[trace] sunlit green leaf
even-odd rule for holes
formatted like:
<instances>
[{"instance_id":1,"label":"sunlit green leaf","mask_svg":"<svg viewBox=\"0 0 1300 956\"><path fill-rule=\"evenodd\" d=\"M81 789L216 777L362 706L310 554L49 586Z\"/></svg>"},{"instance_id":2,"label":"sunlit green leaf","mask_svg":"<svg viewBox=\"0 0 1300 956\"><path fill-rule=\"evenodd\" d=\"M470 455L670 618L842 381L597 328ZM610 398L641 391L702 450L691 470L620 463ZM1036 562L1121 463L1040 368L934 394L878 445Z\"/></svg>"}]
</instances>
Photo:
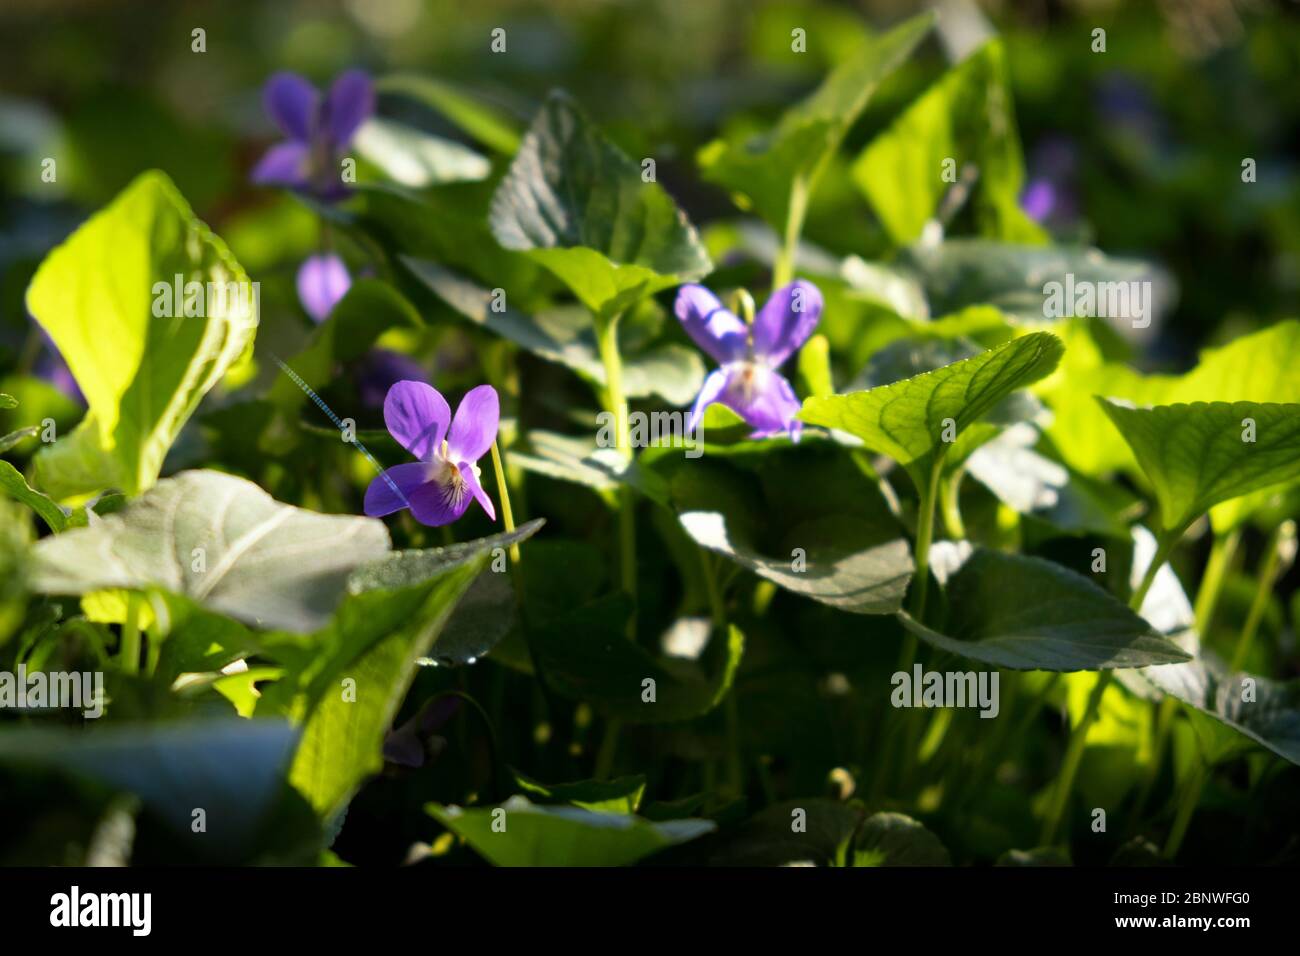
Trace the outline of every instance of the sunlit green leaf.
<instances>
[{"instance_id":1,"label":"sunlit green leaf","mask_svg":"<svg viewBox=\"0 0 1300 956\"><path fill-rule=\"evenodd\" d=\"M804 422L842 430L859 437L870 450L890 456L908 469L920 488L933 462L971 426L1013 392L1038 380L1053 371L1062 353L1061 341L1049 333L1033 333L953 364L878 388L829 397L807 399L799 416Z\"/></svg>"},{"instance_id":2,"label":"sunlit green leaf","mask_svg":"<svg viewBox=\"0 0 1300 956\"><path fill-rule=\"evenodd\" d=\"M1253 402L1180 404L1133 409L1102 399L1102 406L1133 451L1156 494L1162 526L1166 531L1181 531L1216 504L1250 492L1288 482L1300 477L1300 404L1266 404Z\"/></svg>"},{"instance_id":3,"label":"sunlit green leaf","mask_svg":"<svg viewBox=\"0 0 1300 956\"><path fill-rule=\"evenodd\" d=\"M854 165L853 177L896 244L903 245L919 239L926 223L934 218L945 195L969 169L977 172L973 202L982 235L1010 241L1042 242L1046 235L1020 208L1019 201L1024 179L1023 161L1012 108L1004 50L1000 40L993 39L948 72L867 146Z\"/></svg>"},{"instance_id":4,"label":"sunlit green leaf","mask_svg":"<svg viewBox=\"0 0 1300 956\"><path fill-rule=\"evenodd\" d=\"M141 175L110 205L88 221L46 258L28 289L27 306L56 344L89 402L89 412L78 429L36 455L36 482L57 499L115 487L130 495L151 487L178 432L201 400L251 344L258 320L256 289L220 239L198 220L164 173L152 172ZM183 291L176 302L176 285Z\"/></svg>"},{"instance_id":5,"label":"sunlit green leaf","mask_svg":"<svg viewBox=\"0 0 1300 956\"><path fill-rule=\"evenodd\" d=\"M490 862L498 866L627 866L660 850L694 839L716 829L713 823L703 820L675 820L655 823L630 815L592 811L576 807L538 806L521 796L512 797L498 808L428 805L428 812Z\"/></svg>"}]
</instances>

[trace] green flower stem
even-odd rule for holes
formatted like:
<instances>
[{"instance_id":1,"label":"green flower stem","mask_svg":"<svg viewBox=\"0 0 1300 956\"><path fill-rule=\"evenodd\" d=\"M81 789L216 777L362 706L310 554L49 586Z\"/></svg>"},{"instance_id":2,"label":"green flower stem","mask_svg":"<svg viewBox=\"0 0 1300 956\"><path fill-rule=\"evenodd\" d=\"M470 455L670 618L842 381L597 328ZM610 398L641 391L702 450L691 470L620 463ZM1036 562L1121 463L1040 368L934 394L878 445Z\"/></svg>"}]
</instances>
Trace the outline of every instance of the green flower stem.
<instances>
[{"instance_id":1,"label":"green flower stem","mask_svg":"<svg viewBox=\"0 0 1300 956\"><path fill-rule=\"evenodd\" d=\"M964 469L959 469L945 481L941 482L941 493L940 502L944 518L945 528L950 538L957 540L966 539L966 533L963 520L960 512L959 501L960 486L964 475Z\"/></svg>"},{"instance_id":2,"label":"green flower stem","mask_svg":"<svg viewBox=\"0 0 1300 956\"><path fill-rule=\"evenodd\" d=\"M1294 546L1287 543L1288 536L1293 541L1295 534L1295 524L1287 520L1278 526L1269 539L1255 594L1245 623L1239 636L1231 663L1231 670L1235 672L1241 669L1248 655L1269 602L1276 581L1283 568L1283 552Z\"/></svg>"},{"instance_id":3,"label":"green flower stem","mask_svg":"<svg viewBox=\"0 0 1300 956\"><path fill-rule=\"evenodd\" d=\"M1203 637L1208 636L1210 625L1227 572L1231 565L1241 537L1240 529L1235 529L1225 534L1215 534L1210 553L1195 601L1195 617L1197 632Z\"/></svg>"},{"instance_id":4,"label":"green flower stem","mask_svg":"<svg viewBox=\"0 0 1300 956\"><path fill-rule=\"evenodd\" d=\"M140 594L129 591L124 621L122 625L119 653L119 661L122 671L127 674L134 675L140 671L141 639L139 620L142 605Z\"/></svg>"},{"instance_id":5,"label":"green flower stem","mask_svg":"<svg viewBox=\"0 0 1300 956\"><path fill-rule=\"evenodd\" d=\"M929 552L933 538L935 512L942 472L942 452L933 463L927 487L921 490L918 506L917 528L914 557L916 589L914 597L913 616L921 623L924 619L929 579ZM904 662L910 667L911 661ZM911 641L915 646L915 637Z\"/></svg>"},{"instance_id":6,"label":"green flower stem","mask_svg":"<svg viewBox=\"0 0 1300 956\"><path fill-rule=\"evenodd\" d=\"M918 486L919 497L914 558L915 565L912 615L919 621L924 621L929 579L929 552L933 538L935 512L940 495L943 455L942 450L932 464L928 480L923 488ZM903 731L901 735L893 734L888 737L873 782L873 796L879 796L884 783L883 775L887 767L891 766L900 736L903 747L899 777L900 784L905 785L912 773L923 724L923 714L909 710L903 717ZM918 640L911 631L906 631L897 664L897 671L910 672L916 659L919 648Z\"/></svg>"},{"instance_id":7,"label":"green flower stem","mask_svg":"<svg viewBox=\"0 0 1300 956\"><path fill-rule=\"evenodd\" d=\"M795 272L797 248L802 231L810 192L810 177L801 174L796 176L792 182L783 241L776 258L773 269L773 292L793 281Z\"/></svg>"},{"instance_id":8,"label":"green flower stem","mask_svg":"<svg viewBox=\"0 0 1300 956\"><path fill-rule=\"evenodd\" d=\"M633 459L628 408L623 386L621 357L618 350L617 332L620 315L604 318L596 317L596 330L599 353L606 373L605 402L606 410L614 416L616 448L629 464ZM624 483L619 489L619 546L622 590L634 601L636 594L636 584L635 493ZM628 621L628 637L635 639L635 616Z\"/></svg>"},{"instance_id":9,"label":"green flower stem","mask_svg":"<svg viewBox=\"0 0 1300 956\"><path fill-rule=\"evenodd\" d=\"M1087 734L1097 715L1102 698L1113 677L1113 670L1100 671L1079 723L1072 730L1066 753L1043 827L1040 844L1047 847L1054 844L1086 745ZM1156 552L1138 587L1132 595L1128 606L1138 613L1159 569L1166 563L1173 548L1181 537L1183 528L1173 532L1165 532L1158 538Z\"/></svg>"},{"instance_id":10,"label":"green flower stem","mask_svg":"<svg viewBox=\"0 0 1300 956\"><path fill-rule=\"evenodd\" d=\"M491 447L491 453L497 484L498 493L501 504L503 524L506 532L511 533L515 530L515 526L506 475L498 443L494 438ZM520 559L520 551L517 544L511 544L509 551L510 560L512 565L517 565Z\"/></svg>"}]
</instances>

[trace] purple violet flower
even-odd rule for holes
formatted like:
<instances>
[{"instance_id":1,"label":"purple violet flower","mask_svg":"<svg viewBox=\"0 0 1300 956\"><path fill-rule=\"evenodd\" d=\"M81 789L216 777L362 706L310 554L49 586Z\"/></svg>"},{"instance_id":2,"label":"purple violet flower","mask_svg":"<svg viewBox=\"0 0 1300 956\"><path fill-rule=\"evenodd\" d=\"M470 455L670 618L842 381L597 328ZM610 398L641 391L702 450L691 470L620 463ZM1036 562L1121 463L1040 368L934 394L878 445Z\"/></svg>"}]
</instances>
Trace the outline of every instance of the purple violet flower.
<instances>
[{"instance_id":1,"label":"purple violet flower","mask_svg":"<svg viewBox=\"0 0 1300 956\"><path fill-rule=\"evenodd\" d=\"M289 72L277 72L266 83L263 93L265 108L288 139L274 146L264 155L252 172L252 180L259 184L283 186L312 193L324 199L339 199L348 194L339 177L338 162L350 144L358 128L375 112L375 95L372 82L363 70L349 70L339 75L323 98L318 90L300 75Z\"/></svg>"},{"instance_id":2,"label":"purple violet flower","mask_svg":"<svg viewBox=\"0 0 1300 956\"><path fill-rule=\"evenodd\" d=\"M318 323L324 321L337 303L341 300L351 286L351 277L342 259L335 254L325 253L311 256L304 261L297 274L297 290L301 304L312 319Z\"/></svg>"},{"instance_id":3,"label":"purple violet flower","mask_svg":"<svg viewBox=\"0 0 1300 956\"><path fill-rule=\"evenodd\" d=\"M798 280L777 290L749 324L724 308L714 294L700 285L684 285L679 291L674 310L686 331L699 347L719 362L721 367L708 375L695 402L687 426L691 431L697 427L708 405L719 402L732 410L754 428L753 438L765 437L788 431L796 439L802 427L794 418L802 406L789 382L778 370L812 334L824 306L821 292L808 281Z\"/></svg>"},{"instance_id":4,"label":"purple violet flower","mask_svg":"<svg viewBox=\"0 0 1300 956\"><path fill-rule=\"evenodd\" d=\"M409 507L416 520L428 526L444 526L462 517L473 497L492 520L496 520L494 506L480 485L477 460L489 451L497 433L499 421L499 398L494 388L483 384L466 393L453 419L448 403L438 391L424 382L404 380L393 385L384 402L385 423L391 435L420 461L390 467L372 481L365 494L364 511L370 517L381 517Z\"/></svg>"}]
</instances>

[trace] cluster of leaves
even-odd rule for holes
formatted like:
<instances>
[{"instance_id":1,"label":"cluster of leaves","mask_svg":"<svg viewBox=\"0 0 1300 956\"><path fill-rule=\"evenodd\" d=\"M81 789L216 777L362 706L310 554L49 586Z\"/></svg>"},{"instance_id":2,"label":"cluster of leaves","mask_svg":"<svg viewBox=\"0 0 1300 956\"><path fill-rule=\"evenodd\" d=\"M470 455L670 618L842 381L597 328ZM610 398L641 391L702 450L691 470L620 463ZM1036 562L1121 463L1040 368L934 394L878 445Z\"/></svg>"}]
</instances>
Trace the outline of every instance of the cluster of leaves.
<instances>
[{"instance_id":1,"label":"cluster of leaves","mask_svg":"<svg viewBox=\"0 0 1300 956\"><path fill-rule=\"evenodd\" d=\"M482 859L498 865L680 863L886 865L1127 859L1175 856L1208 785L1260 804L1293 790L1300 753L1300 705L1276 642L1255 641L1294 545L1293 513L1300 481L1300 323L1283 321L1209 352L1184 376L1145 376L1124 362L1122 337L1101 320L1043 318L1044 279L1131 280L1147 266L1057 244L1019 208L1024 173L998 40L947 71L850 159L844 146L873 94L926 38L933 24L923 16L868 40L765 133L727 134L698 151L699 173L757 216L696 227L643 163L623 153L567 94L551 94L528 125L444 83L406 75L380 80L383 96L441 114L472 146L387 118L370 119L355 138L362 179L339 204L295 195L214 236L163 173L145 173L48 256L28 286L27 306L66 360L88 406L76 429L49 442L24 414L40 385L16 372L4 404L22 427L0 442L18 465L0 461L0 670L104 672L103 719L27 711L0 725L4 801L52 822L2 849L6 858L351 862ZM374 461L399 454L365 400L365 368L379 346L437 362L439 389L486 378L506 397L496 488L513 499L500 534L475 515L434 546L428 528L355 516ZM702 444L632 448L626 416L691 403L705 368L664 308L671 289L707 277L716 289L783 285L799 274L826 295L822 326L797 359L803 440L755 439L722 407L709 409ZM283 215L304 215L369 271L310 332L283 321L284 297L158 316L155 283L247 284L241 245L258 258L257 231ZM813 195L833 181L854 183L895 248L879 262L800 241ZM893 673L995 669L1003 679L999 715L891 708ZM1239 543L1265 531L1251 611L1238 629L1211 627ZM1193 613L1175 571L1204 532L1214 542ZM957 156L974 234L945 238L954 196L939 171ZM617 423L613 448L596 441L600 411ZM321 411L344 409L343 435ZM123 817L137 837L117 847Z\"/></svg>"}]
</instances>

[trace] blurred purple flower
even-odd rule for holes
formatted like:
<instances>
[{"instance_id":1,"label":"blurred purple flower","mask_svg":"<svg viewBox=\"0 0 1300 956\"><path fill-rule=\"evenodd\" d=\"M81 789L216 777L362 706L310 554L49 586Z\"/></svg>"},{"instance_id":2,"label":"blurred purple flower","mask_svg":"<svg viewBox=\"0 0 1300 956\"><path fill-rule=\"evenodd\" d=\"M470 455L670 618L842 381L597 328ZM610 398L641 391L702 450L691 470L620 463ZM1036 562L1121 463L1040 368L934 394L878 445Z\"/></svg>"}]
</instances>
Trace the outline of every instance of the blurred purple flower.
<instances>
[{"instance_id":1,"label":"blurred purple flower","mask_svg":"<svg viewBox=\"0 0 1300 956\"><path fill-rule=\"evenodd\" d=\"M297 290L301 304L314 321L318 323L324 320L349 289L352 281L345 264L339 256L326 253L311 256L304 261L297 274Z\"/></svg>"},{"instance_id":2,"label":"blurred purple flower","mask_svg":"<svg viewBox=\"0 0 1300 956\"><path fill-rule=\"evenodd\" d=\"M495 522L495 507L480 485L477 461L492 448L499 425L499 398L491 385L480 385L465 395L453 419L448 403L438 391L423 382L404 380L393 385L384 402L385 424L394 438L420 461L391 467L371 482L364 499L365 514L377 518L408 507L418 522L430 526L444 526L462 517L473 497L490 517Z\"/></svg>"},{"instance_id":3,"label":"blurred purple flower","mask_svg":"<svg viewBox=\"0 0 1300 956\"><path fill-rule=\"evenodd\" d=\"M1029 217L1038 222L1062 227L1070 225L1077 216L1078 205L1075 193L1077 150L1073 142L1064 137L1054 136L1041 141L1033 150L1028 164L1029 179L1021 195L1021 207Z\"/></svg>"},{"instance_id":4,"label":"blurred purple flower","mask_svg":"<svg viewBox=\"0 0 1300 956\"><path fill-rule=\"evenodd\" d=\"M375 95L372 82L363 70L349 70L339 75L323 98L318 90L300 75L289 72L277 72L266 83L263 93L265 108L288 139L274 146L264 155L252 172L252 180L259 184L283 186L311 193L323 199L339 199L349 192L341 181L337 164L359 128L375 111Z\"/></svg>"},{"instance_id":5,"label":"blurred purple flower","mask_svg":"<svg viewBox=\"0 0 1300 956\"><path fill-rule=\"evenodd\" d=\"M685 285L679 291L674 309L685 330L700 348L720 363L720 367L708 375L692 409L687 429L695 430L708 406L716 402L727 406L755 429L753 437L764 437L788 431L796 438L802 426L794 418L801 406L789 382L778 370L806 341L819 321L824 299L817 287L803 280L798 280L776 291L749 325L723 307L714 294L700 285Z\"/></svg>"},{"instance_id":6,"label":"blurred purple flower","mask_svg":"<svg viewBox=\"0 0 1300 956\"><path fill-rule=\"evenodd\" d=\"M355 374L359 398L364 407L372 409L382 407L389 391L394 384L405 379L419 381L427 377L427 372L417 361L402 353L386 349L374 348L367 353L356 363Z\"/></svg>"},{"instance_id":7,"label":"blurred purple flower","mask_svg":"<svg viewBox=\"0 0 1300 956\"><path fill-rule=\"evenodd\" d=\"M1028 183L1021 198L1021 205L1025 213L1033 220L1041 222L1049 217L1056 205L1056 188L1048 181L1044 179L1035 179Z\"/></svg>"}]
</instances>

